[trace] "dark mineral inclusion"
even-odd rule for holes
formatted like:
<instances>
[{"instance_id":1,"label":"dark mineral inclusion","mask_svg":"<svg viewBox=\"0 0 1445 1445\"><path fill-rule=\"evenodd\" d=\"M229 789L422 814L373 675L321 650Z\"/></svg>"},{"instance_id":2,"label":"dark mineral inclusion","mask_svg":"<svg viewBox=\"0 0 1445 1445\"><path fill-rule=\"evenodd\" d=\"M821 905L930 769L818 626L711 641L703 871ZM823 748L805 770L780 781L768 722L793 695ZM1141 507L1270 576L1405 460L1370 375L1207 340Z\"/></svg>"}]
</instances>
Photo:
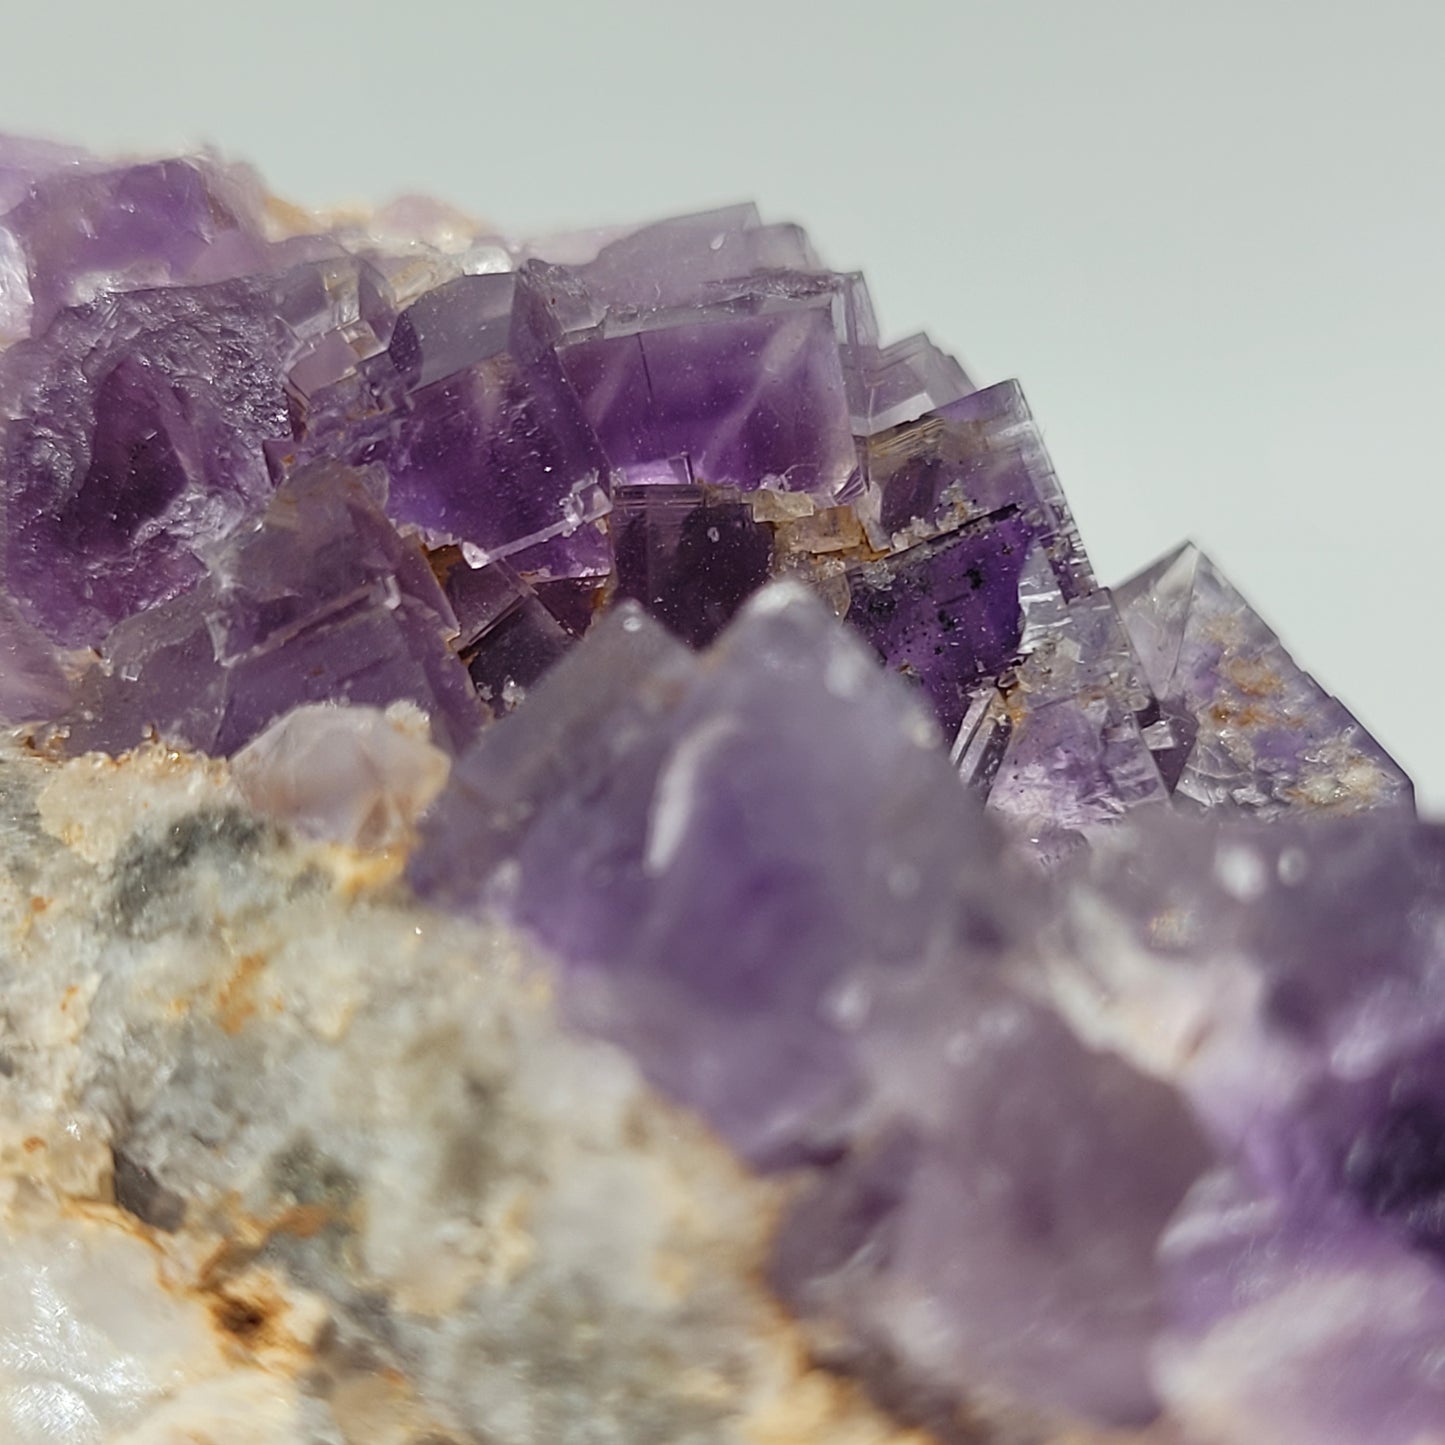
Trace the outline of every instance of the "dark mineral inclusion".
<instances>
[{"instance_id":1,"label":"dark mineral inclusion","mask_svg":"<svg viewBox=\"0 0 1445 1445\"><path fill-rule=\"evenodd\" d=\"M1194 1441L1412 1445L1445 1440L1445 833L1414 818L1409 781L1347 711L1303 672L1210 560L1188 545L1109 592L1098 584L1018 384L978 387L924 336L882 345L861 277L826 270L801 231L740 206L547 249L476 236L447 249L350 230L278 238L254 182L210 160L115 166L60 149L0 143L0 716L71 750L123 751L153 736L229 756L300 704L418 704L454 767L409 863L414 890L443 907L500 912L541 944L569 1019L630 1049L657 1086L699 1111L756 1169L798 1171L797 1204L778 1232L773 1279L839 1364L919 1399L1000 1399L1062 1418L1132 1426L1166 1414ZM124 1188L159 1208L153 1180L121 1169Z\"/></svg>"}]
</instances>

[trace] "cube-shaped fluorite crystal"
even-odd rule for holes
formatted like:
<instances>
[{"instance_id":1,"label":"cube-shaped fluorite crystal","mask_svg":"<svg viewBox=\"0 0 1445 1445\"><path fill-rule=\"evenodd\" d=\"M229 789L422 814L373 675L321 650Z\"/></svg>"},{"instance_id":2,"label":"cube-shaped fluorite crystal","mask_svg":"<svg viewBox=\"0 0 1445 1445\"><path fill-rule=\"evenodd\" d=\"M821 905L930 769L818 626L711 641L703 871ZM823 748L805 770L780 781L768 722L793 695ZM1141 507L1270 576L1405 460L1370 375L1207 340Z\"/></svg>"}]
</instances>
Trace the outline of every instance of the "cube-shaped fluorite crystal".
<instances>
[{"instance_id":1,"label":"cube-shaped fluorite crystal","mask_svg":"<svg viewBox=\"0 0 1445 1445\"><path fill-rule=\"evenodd\" d=\"M830 307L816 305L749 315L729 316L577 341L565 347L561 361L611 464L629 481L671 458L685 458L694 478L709 485L746 490L768 487L834 498L842 494L858 470L840 354Z\"/></svg>"}]
</instances>

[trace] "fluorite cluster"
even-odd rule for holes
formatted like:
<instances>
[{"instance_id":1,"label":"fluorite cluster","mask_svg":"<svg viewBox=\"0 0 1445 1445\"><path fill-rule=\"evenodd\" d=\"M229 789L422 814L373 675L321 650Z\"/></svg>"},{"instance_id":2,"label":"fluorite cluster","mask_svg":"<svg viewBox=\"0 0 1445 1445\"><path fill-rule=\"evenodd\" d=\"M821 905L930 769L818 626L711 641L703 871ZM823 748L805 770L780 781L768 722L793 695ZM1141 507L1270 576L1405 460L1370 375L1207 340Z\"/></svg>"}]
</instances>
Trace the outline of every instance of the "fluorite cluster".
<instances>
[{"instance_id":1,"label":"fluorite cluster","mask_svg":"<svg viewBox=\"0 0 1445 1445\"><path fill-rule=\"evenodd\" d=\"M861 277L826 270L803 233L741 206L644 227L519 245L426 202L325 226L266 198L250 173L200 158L118 167L53 147L0 145L0 582L0 716L43 758L223 757L254 841L275 826L357 859L407 859L387 904L524 939L572 1037L628 1056L659 1095L713 1129L773 1201L766 1274L820 1367L856 1380L901 1423L945 1440L1140 1439L1207 1445L1437 1445L1445 1440L1445 834L1414 816L1409 780L1348 712L1309 676L1207 557L1187 545L1110 591L1097 581L1019 386L978 387L924 336L883 345ZM621 1435L502 1425L449 1385L436 1397L456 1440L729 1440L726 1422ZM186 1216L181 1148L160 1134L108 1186L151 1226ZM34 1346L0 1305L1 1415L33 1382L13 1362ZM347 1138L402 1152L413 1147L361 1111ZM372 1006L363 1049L384 1036L392 1003ZM431 1348L396 1326L397 1361Z\"/></svg>"}]
</instances>

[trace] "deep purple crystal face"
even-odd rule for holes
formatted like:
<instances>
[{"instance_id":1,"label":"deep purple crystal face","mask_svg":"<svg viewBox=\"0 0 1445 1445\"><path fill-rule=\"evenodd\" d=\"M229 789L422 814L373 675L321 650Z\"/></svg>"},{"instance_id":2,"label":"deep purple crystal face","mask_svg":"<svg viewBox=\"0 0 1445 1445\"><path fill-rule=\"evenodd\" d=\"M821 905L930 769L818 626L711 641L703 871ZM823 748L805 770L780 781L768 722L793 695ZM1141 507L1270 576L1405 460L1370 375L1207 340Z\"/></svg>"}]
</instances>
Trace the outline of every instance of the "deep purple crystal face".
<instances>
[{"instance_id":1,"label":"deep purple crystal face","mask_svg":"<svg viewBox=\"0 0 1445 1445\"><path fill-rule=\"evenodd\" d=\"M692 646L701 647L711 641L751 595L767 581L773 569L774 545L771 529L757 520L739 495L711 493L695 487L655 483L616 489L610 524L616 562L616 597L635 600Z\"/></svg>"},{"instance_id":2,"label":"deep purple crystal face","mask_svg":"<svg viewBox=\"0 0 1445 1445\"><path fill-rule=\"evenodd\" d=\"M1421 1445L1445 1432L1445 851L1439 828L1413 818L1409 780L1348 712L1308 677L1209 559L1187 546L1110 592L1099 585L1020 387L979 388L925 336L883 344L861 278L827 271L804 234L741 205L615 235L515 246L477 236L456 252L344 230L277 241L250 175L199 158L117 168L60 148L4 142L0 169L0 721L43 728L68 750L123 752L152 737L226 756L326 721L358 779L388 754L373 706L419 708L453 769L408 858L409 886L434 906L504 919L534 943L569 1024L612 1041L760 1171L791 1171L770 1276L826 1352L883 1393L974 1420L1002 1411L1012 1438L1072 1438L1090 1422L1218 1445ZM320 836L355 836L357 809L325 797ZM404 766L437 773L445 759L411 737Z\"/></svg>"},{"instance_id":3,"label":"deep purple crystal face","mask_svg":"<svg viewBox=\"0 0 1445 1445\"><path fill-rule=\"evenodd\" d=\"M202 573L198 551L247 517L270 490L260 444L288 429L282 378L283 346L275 331L268 288L248 281L215 286L129 293L64 313L44 336L12 346L0 359L0 394L12 419L5 427L3 461L7 490L6 580L12 594L35 623L64 645L90 644L126 616L186 591Z\"/></svg>"},{"instance_id":4,"label":"deep purple crystal face","mask_svg":"<svg viewBox=\"0 0 1445 1445\"><path fill-rule=\"evenodd\" d=\"M978 682L995 677L1018 656L1024 623L1019 594L1020 579L1036 532L1027 519L1015 512L993 517L948 537L920 544L886 561L858 565L848 573L849 620L892 668L919 681L949 735L956 733Z\"/></svg>"}]
</instances>

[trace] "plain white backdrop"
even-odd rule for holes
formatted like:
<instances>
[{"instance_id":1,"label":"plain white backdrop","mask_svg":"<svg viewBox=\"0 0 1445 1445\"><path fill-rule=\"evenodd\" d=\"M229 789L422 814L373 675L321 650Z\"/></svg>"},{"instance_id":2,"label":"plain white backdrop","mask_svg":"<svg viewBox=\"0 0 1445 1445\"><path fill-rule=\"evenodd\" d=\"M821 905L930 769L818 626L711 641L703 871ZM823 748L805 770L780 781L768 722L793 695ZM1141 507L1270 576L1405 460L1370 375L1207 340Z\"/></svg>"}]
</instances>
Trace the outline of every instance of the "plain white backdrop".
<instances>
[{"instance_id":1,"label":"plain white backdrop","mask_svg":"<svg viewBox=\"0 0 1445 1445\"><path fill-rule=\"evenodd\" d=\"M278 191L314 205L430 190L514 233L643 219L753 196L771 218L806 222L833 264L867 271L885 327L893 336L926 327L982 381L1022 378L1101 576L1115 581L1187 535L1208 549L1308 667L1338 692L1414 773L1426 803L1445 809L1440 576L1445 509L1439 421L1445 373L1444 7L1435 0L894 0L535 3L103 3L0 8L0 129L79 141L98 149L159 151L208 143L258 164Z\"/></svg>"}]
</instances>

